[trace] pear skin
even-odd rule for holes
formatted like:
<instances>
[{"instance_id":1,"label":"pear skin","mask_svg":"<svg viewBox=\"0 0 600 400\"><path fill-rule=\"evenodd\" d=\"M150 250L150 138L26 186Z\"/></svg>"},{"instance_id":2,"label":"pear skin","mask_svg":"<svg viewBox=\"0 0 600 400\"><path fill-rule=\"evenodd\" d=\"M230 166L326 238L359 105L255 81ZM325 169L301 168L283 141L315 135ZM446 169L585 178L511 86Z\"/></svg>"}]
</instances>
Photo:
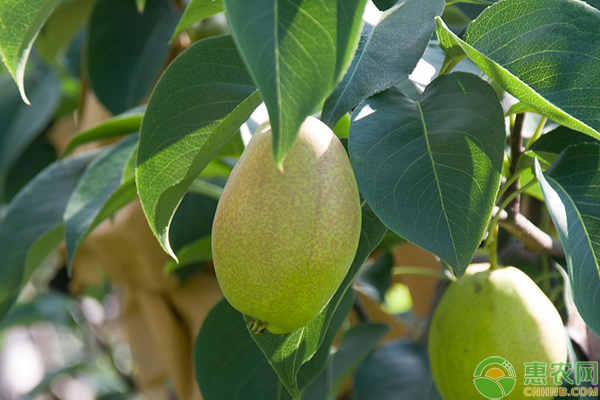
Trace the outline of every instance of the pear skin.
<instances>
[{"instance_id":1,"label":"pear skin","mask_svg":"<svg viewBox=\"0 0 600 400\"><path fill-rule=\"evenodd\" d=\"M262 125L253 136L231 174L221 196L213 223L212 240L213 261L219 285L230 304L239 311L260 321L270 332L280 334L290 332L306 325L316 318L337 290L348 271L357 249L361 225L361 209L358 189L352 168L344 148L331 129L316 118L308 117L301 126L297 139L285 159L281 170L277 167L272 152L272 133L269 125Z\"/></svg>"},{"instance_id":2,"label":"pear skin","mask_svg":"<svg viewBox=\"0 0 600 400\"><path fill-rule=\"evenodd\" d=\"M531 279L519 269L512 267L490 270L488 264L476 264L468 267L466 273L459 282L452 283L442 298L432 320L429 337L430 360L433 377L440 392L446 400L480 400L485 398L477 389L474 380L483 380L482 385L491 385L502 396L497 398L518 399L526 398L524 391L526 387L537 387L526 383L525 363L546 363L546 383L543 387L556 387L550 373L552 363L567 362L567 345L563 322L554 305ZM514 369L514 379L499 365L492 363L478 375L474 372L479 364L490 357L498 357L509 362ZM535 399L551 399L555 396L539 397Z\"/></svg>"}]
</instances>

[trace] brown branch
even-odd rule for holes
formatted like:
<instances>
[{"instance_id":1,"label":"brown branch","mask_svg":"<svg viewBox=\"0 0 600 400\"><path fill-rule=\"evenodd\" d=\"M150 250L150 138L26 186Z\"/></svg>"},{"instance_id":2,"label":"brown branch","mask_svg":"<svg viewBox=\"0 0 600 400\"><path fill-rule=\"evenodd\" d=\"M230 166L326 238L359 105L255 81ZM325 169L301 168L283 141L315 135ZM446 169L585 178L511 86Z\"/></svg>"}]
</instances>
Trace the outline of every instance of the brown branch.
<instances>
[{"instance_id":1,"label":"brown branch","mask_svg":"<svg viewBox=\"0 0 600 400\"><path fill-rule=\"evenodd\" d=\"M510 148L511 154L509 168L512 177L516 172L517 174L520 157L523 151L523 141L522 132L525 114L517 114L515 120L510 136ZM515 217L520 211L520 196L517 196L508 206L506 209L508 214L508 218L511 219ZM518 179L505 191L505 196L506 198L520 188L519 181Z\"/></svg>"},{"instance_id":2,"label":"brown branch","mask_svg":"<svg viewBox=\"0 0 600 400\"><path fill-rule=\"evenodd\" d=\"M519 212L511 216L504 210L498 211L498 207L494 207L494 214L500 212L498 223L503 228L525 244L528 249L535 253L542 253L552 257L559 261L565 260L565 255L564 250L560 241L552 237L540 229Z\"/></svg>"}]
</instances>

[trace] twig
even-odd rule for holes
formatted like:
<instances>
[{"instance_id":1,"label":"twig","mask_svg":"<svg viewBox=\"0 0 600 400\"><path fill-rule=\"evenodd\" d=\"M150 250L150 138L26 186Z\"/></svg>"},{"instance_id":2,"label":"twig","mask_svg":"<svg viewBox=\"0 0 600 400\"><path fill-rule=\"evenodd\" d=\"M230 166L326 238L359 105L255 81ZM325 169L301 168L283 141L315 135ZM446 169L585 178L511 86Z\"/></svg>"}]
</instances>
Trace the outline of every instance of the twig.
<instances>
[{"instance_id":1,"label":"twig","mask_svg":"<svg viewBox=\"0 0 600 400\"><path fill-rule=\"evenodd\" d=\"M510 147L511 153L509 169L511 177L517 173L519 160L523 150L523 144L522 131L525 114L517 114L514 123L510 136ZM507 207L508 218L514 218L520 211L520 196L517 196ZM508 188L505 193L507 197L519 189L519 181L515 180Z\"/></svg>"},{"instance_id":2,"label":"twig","mask_svg":"<svg viewBox=\"0 0 600 400\"><path fill-rule=\"evenodd\" d=\"M555 239L540 229L519 212L510 217L507 211L494 207L494 215L497 215L499 225L520 240L531 251L535 253L542 253L550 256L559 261L565 260L565 255L563 247L559 240Z\"/></svg>"}]
</instances>

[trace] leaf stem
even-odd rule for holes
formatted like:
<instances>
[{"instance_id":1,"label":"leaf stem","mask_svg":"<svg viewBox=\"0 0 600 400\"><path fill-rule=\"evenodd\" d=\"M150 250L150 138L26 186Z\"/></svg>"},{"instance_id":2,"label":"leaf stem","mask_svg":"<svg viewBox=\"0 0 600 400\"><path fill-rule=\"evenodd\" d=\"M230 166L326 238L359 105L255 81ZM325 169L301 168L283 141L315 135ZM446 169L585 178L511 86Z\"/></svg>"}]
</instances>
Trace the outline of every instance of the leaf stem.
<instances>
[{"instance_id":1,"label":"leaf stem","mask_svg":"<svg viewBox=\"0 0 600 400\"><path fill-rule=\"evenodd\" d=\"M438 76L439 76L450 73L452 70L464 57L450 57L446 56L438 74Z\"/></svg>"},{"instance_id":2,"label":"leaf stem","mask_svg":"<svg viewBox=\"0 0 600 400\"><path fill-rule=\"evenodd\" d=\"M500 189L497 195L495 203L498 203L509 187L516 182L519 178L522 172L523 171L519 170L510 177Z\"/></svg>"},{"instance_id":3,"label":"leaf stem","mask_svg":"<svg viewBox=\"0 0 600 400\"><path fill-rule=\"evenodd\" d=\"M491 243L493 239L493 231L496 227L500 218L500 212L506 208L515 198L537 183L537 179L534 179L521 188L509 194L503 202L498 208L498 210L493 217L488 225L488 232L490 232L484 244L484 247L488 247Z\"/></svg>"},{"instance_id":4,"label":"leaf stem","mask_svg":"<svg viewBox=\"0 0 600 400\"><path fill-rule=\"evenodd\" d=\"M445 270L444 271L428 268L416 266L403 266L399 267L394 267L391 273L395 276L402 275L414 275L429 276L453 282L456 281L456 278Z\"/></svg>"},{"instance_id":5,"label":"leaf stem","mask_svg":"<svg viewBox=\"0 0 600 400\"><path fill-rule=\"evenodd\" d=\"M540 121L538 125L534 134L528 142L524 150L525 151L527 151L531 146L541 135L548 119L548 117L544 116L543 116Z\"/></svg>"},{"instance_id":6,"label":"leaf stem","mask_svg":"<svg viewBox=\"0 0 600 400\"><path fill-rule=\"evenodd\" d=\"M189 189L189 191L198 194L204 195L212 198L218 201L224 189L219 186L202 180L197 179L194 180Z\"/></svg>"}]
</instances>

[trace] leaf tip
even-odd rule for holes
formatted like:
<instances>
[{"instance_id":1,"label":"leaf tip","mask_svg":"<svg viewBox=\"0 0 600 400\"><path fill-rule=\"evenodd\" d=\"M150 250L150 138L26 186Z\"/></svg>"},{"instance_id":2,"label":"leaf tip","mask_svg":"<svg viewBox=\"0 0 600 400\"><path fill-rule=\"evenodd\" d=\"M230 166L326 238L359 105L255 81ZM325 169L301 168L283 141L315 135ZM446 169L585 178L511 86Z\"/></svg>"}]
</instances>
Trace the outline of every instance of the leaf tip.
<instances>
[{"instance_id":1,"label":"leaf tip","mask_svg":"<svg viewBox=\"0 0 600 400\"><path fill-rule=\"evenodd\" d=\"M25 92L24 83L22 82L17 82L18 86L21 97L25 104L30 105L31 105L31 103L28 98Z\"/></svg>"}]
</instances>

